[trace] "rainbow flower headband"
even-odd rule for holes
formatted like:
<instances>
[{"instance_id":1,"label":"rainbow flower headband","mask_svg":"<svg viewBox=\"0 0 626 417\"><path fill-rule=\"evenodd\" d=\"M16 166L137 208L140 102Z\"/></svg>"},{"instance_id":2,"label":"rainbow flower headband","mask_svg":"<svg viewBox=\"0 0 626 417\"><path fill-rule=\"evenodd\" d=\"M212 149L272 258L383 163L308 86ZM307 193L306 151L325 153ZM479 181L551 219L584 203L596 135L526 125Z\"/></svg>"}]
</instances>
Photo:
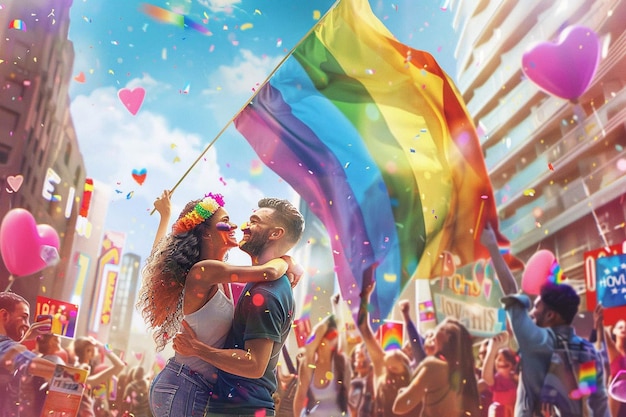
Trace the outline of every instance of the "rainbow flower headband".
<instances>
[{"instance_id":1,"label":"rainbow flower headband","mask_svg":"<svg viewBox=\"0 0 626 417\"><path fill-rule=\"evenodd\" d=\"M203 200L196 204L194 209L178 220L172 227L174 234L178 234L188 232L204 221L212 216L219 208L224 206L223 196L219 194L208 193Z\"/></svg>"}]
</instances>

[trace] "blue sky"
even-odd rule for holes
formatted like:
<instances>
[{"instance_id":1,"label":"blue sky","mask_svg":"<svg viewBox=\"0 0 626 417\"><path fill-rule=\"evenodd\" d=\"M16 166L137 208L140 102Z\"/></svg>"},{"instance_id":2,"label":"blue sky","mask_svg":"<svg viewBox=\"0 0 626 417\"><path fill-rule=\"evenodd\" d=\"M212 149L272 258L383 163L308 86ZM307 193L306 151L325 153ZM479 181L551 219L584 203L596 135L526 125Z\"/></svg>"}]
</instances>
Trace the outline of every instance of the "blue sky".
<instances>
[{"instance_id":1,"label":"blue sky","mask_svg":"<svg viewBox=\"0 0 626 417\"><path fill-rule=\"evenodd\" d=\"M69 38L74 42L75 58L70 89L72 115L88 175L111 188L112 200L106 221L106 230L126 231L128 250L145 257L149 252L158 218L149 214L153 201L164 188L171 188L221 130L225 128L271 71L333 4L330 0L153 0L146 3L183 14L210 30L210 36L195 30L161 22L144 13L139 2L128 0L73 0ZM173 197L173 212L177 214L185 203L210 191L224 193L231 216L237 224L243 222L263 195L292 199L294 195L290 187L261 163L242 136L230 125L179 186ZM369 0L373 10L400 42L430 52L450 75L454 77L452 14L441 0ZM140 110L133 116L117 97L119 89L141 87L147 92ZM146 181L140 186L132 177L133 169L147 171ZM235 254L234 261L246 261Z\"/></svg>"}]
</instances>

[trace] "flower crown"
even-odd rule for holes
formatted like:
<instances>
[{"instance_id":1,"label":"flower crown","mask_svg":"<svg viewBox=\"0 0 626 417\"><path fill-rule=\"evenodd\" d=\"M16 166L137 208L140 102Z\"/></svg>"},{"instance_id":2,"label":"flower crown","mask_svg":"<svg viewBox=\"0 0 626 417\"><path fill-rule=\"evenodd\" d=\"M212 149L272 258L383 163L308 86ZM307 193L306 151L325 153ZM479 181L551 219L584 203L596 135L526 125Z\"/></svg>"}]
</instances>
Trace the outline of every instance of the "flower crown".
<instances>
[{"instance_id":1,"label":"flower crown","mask_svg":"<svg viewBox=\"0 0 626 417\"><path fill-rule=\"evenodd\" d=\"M212 216L219 208L224 206L223 196L219 194L208 193L204 199L196 204L193 210L188 213L176 221L172 228L174 234L184 233L189 231Z\"/></svg>"}]
</instances>

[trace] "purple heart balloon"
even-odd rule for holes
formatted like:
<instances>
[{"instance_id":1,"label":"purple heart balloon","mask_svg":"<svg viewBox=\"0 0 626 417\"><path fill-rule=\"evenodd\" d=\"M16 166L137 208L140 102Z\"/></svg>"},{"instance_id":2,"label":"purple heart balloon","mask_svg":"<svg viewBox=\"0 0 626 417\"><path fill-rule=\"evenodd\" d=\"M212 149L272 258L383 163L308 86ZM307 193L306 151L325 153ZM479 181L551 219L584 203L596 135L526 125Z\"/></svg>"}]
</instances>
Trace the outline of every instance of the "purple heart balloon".
<instances>
[{"instance_id":1,"label":"purple heart balloon","mask_svg":"<svg viewBox=\"0 0 626 417\"><path fill-rule=\"evenodd\" d=\"M522 70L527 77L543 90L551 94L565 99L574 101L584 93L594 77L600 58L600 46L597 34L591 29L580 26L570 26L562 31L556 43L546 42L541 42L533 46L522 55Z\"/></svg>"}]
</instances>

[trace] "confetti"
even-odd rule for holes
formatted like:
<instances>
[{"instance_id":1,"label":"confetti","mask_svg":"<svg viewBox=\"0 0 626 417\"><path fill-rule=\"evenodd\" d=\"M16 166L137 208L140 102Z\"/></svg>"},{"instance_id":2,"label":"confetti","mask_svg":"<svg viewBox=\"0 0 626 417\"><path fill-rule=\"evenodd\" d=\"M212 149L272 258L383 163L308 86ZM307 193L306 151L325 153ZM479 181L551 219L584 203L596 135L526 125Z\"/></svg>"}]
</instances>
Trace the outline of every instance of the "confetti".
<instances>
[{"instance_id":1,"label":"confetti","mask_svg":"<svg viewBox=\"0 0 626 417\"><path fill-rule=\"evenodd\" d=\"M252 296L252 302L255 306L259 307L263 305L265 300L263 295L258 293Z\"/></svg>"},{"instance_id":2,"label":"confetti","mask_svg":"<svg viewBox=\"0 0 626 417\"><path fill-rule=\"evenodd\" d=\"M190 28L208 36L213 35L207 28L183 15L149 4L142 4L141 10L147 15L158 21L174 25L185 28Z\"/></svg>"},{"instance_id":3,"label":"confetti","mask_svg":"<svg viewBox=\"0 0 626 417\"><path fill-rule=\"evenodd\" d=\"M74 80L79 83L84 83L85 81L85 76L84 72L81 71L78 75L74 77Z\"/></svg>"},{"instance_id":4,"label":"confetti","mask_svg":"<svg viewBox=\"0 0 626 417\"><path fill-rule=\"evenodd\" d=\"M139 170L133 169L131 174L133 178L139 185L143 184L147 176L147 168L143 168Z\"/></svg>"},{"instance_id":5,"label":"confetti","mask_svg":"<svg viewBox=\"0 0 626 417\"><path fill-rule=\"evenodd\" d=\"M9 29L14 29L22 31L27 31L25 23L23 21L19 19L13 19L9 24Z\"/></svg>"},{"instance_id":6,"label":"confetti","mask_svg":"<svg viewBox=\"0 0 626 417\"><path fill-rule=\"evenodd\" d=\"M248 30L254 27L252 23L245 23L241 25L240 30L243 31Z\"/></svg>"},{"instance_id":7,"label":"confetti","mask_svg":"<svg viewBox=\"0 0 626 417\"><path fill-rule=\"evenodd\" d=\"M523 195L525 196L529 196L531 197L535 195L535 189L529 188L531 189L528 189L524 190Z\"/></svg>"},{"instance_id":8,"label":"confetti","mask_svg":"<svg viewBox=\"0 0 626 417\"><path fill-rule=\"evenodd\" d=\"M321 12L318 10L314 10L313 13L313 19L317 21L318 20L321 18Z\"/></svg>"},{"instance_id":9,"label":"confetti","mask_svg":"<svg viewBox=\"0 0 626 417\"><path fill-rule=\"evenodd\" d=\"M250 174L253 176L257 176L261 175L263 171L263 167L261 161L257 159L256 159L252 161L251 160L250 170Z\"/></svg>"},{"instance_id":10,"label":"confetti","mask_svg":"<svg viewBox=\"0 0 626 417\"><path fill-rule=\"evenodd\" d=\"M13 175L9 175L6 180L8 186L5 190L10 193L17 192L20 188L22 185L24 179L22 175L18 175L14 176Z\"/></svg>"}]
</instances>

